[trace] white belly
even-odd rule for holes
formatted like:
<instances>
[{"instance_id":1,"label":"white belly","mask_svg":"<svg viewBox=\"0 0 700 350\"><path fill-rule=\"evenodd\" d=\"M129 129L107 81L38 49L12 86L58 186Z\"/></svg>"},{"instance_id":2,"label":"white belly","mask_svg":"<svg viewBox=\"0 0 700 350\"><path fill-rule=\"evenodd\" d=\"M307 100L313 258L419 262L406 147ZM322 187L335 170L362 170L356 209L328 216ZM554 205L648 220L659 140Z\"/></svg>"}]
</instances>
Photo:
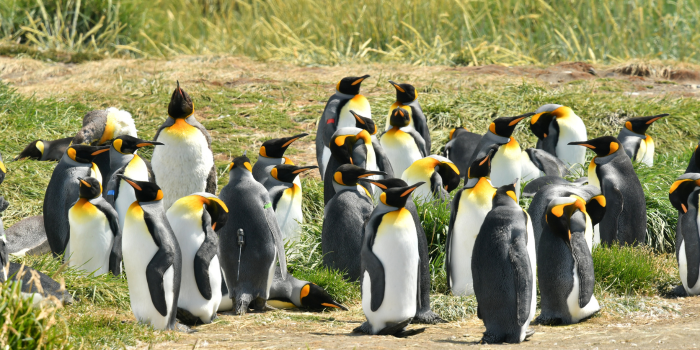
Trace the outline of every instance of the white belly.
<instances>
[{"instance_id":1,"label":"white belly","mask_svg":"<svg viewBox=\"0 0 700 350\"><path fill-rule=\"evenodd\" d=\"M282 237L285 242L290 241L295 242L299 240L301 232L301 223L303 223L302 202L302 189L295 186L286 190L280 198L277 204L275 212L278 223L282 232Z\"/></svg>"},{"instance_id":2,"label":"white belly","mask_svg":"<svg viewBox=\"0 0 700 350\"><path fill-rule=\"evenodd\" d=\"M527 322L525 323L521 329L521 334L520 339L522 342L525 338L527 330L531 321L534 317L536 310L537 299L536 280L536 250L535 243L534 232L530 216L525 212L527 219L527 248L530 261L531 272L532 290L532 297L530 311Z\"/></svg>"},{"instance_id":3,"label":"white belly","mask_svg":"<svg viewBox=\"0 0 700 350\"><path fill-rule=\"evenodd\" d=\"M501 146L493 157L491 165L491 181L493 186L497 188L505 185L512 184L517 178L518 180L515 187L517 199L519 198L520 192L521 165L520 163L521 151L519 147L516 149L510 149L507 147Z\"/></svg>"},{"instance_id":4,"label":"white belly","mask_svg":"<svg viewBox=\"0 0 700 350\"><path fill-rule=\"evenodd\" d=\"M572 115L566 118L566 121L559 122L559 137L557 142L556 151L557 157L571 168L577 164L583 164L585 161L586 148L575 145L568 145L569 142L581 141L585 141L588 139L585 125L581 119L578 116Z\"/></svg>"},{"instance_id":5,"label":"white belly","mask_svg":"<svg viewBox=\"0 0 700 350\"><path fill-rule=\"evenodd\" d=\"M414 162L422 158L419 148L413 139L409 140L407 139L399 140L393 137L388 136L388 134L386 134L380 141L383 148L391 164L395 174L402 174Z\"/></svg>"},{"instance_id":6,"label":"white belly","mask_svg":"<svg viewBox=\"0 0 700 350\"><path fill-rule=\"evenodd\" d=\"M640 162L650 167L653 167L653 162L655 147L653 139L647 135L647 138L642 140L639 145L639 149L636 157L636 161Z\"/></svg>"},{"instance_id":7,"label":"white belly","mask_svg":"<svg viewBox=\"0 0 700 350\"><path fill-rule=\"evenodd\" d=\"M322 164L319 164L319 166L321 174L321 179L324 180L325 172L327 168L330 158L332 154L331 153L330 148L324 145L323 147L322 156Z\"/></svg>"},{"instance_id":8,"label":"white belly","mask_svg":"<svg viewBox=\"0 0 700 350\"><path fill-rule=\"evenodd\" d=\"M573 273L574 282L572 290L567 298L567 306L572 319L572 323L577 323L581 320L592 315L596 312L600 310L600 306L595 296L592 296L588 304L583 308L579 307L580 285L580 280L578 275L576 266L574 266Z\"/></svg>"},{"instance_id":9,"label":"white belly","mask_svg":"<svg viewBox=\"0 0 700 350\"><path fill-rule=\"evenodd\" d=\"M119 190L118 195L115 202L115 209L118 213L120 229L123 231L125 216L126 218L126 213L130 205L135 201L136 201L134 189L124 180L119 180Z\"/></svg>"},{"instance_id":10,"label":"white belly","mask_svg":"<svg viewBox=\"0 0 700 350\"><path fill-rule=\"evenodd\" d=\"M700 295L700 277L699 281L695 281L693 288L689 288L689 285L694 281L688 281L688 265L685 247L685 240L683 240L680 247L679 252L678 261L679 259L679 271L682 283L687 293L691 296ZM700 224L700 211L697 218L698 224ZM695 252L695 254L700 254L700 252ZM700 235L700 232L694 233Z\"/></svg>"},{"instance_id":11,"label":"white belly","mask_svg":"<svg viewBox=\"0 0 700 350\"><path fill-rule=\"evenodd\" d=\"M452 291L453 294L463 296L470 295L474 295L472 270L471 269L471 262L474 244L480 229L486 216L492 207L491 202L483 203L476 202L476 196L465 196L466 192L465 190L460 199L459 206L452 233L451 252L451 276L447 277L451 279Z\"/></svg>"},{"instance_id":12,"label":"white belly","mask_svg":"<svg viewBox=\"0 0 700 350\"><path fill-rule=\"evenodd\" d=\"M531 181L544 175L539 168L533 163L526 152L522 150L521 155L521 181Z\"/></svg>"},{"instance_id":13,"label":"white belly","mask_svg":"<svg viewBox=\"0 0 700 350\"><path fill-rule=\"evenodd\" d=\"M414 190L413 195L414 201L424 201L428 202L432 200L434 196L431 190L430 175L429 177L427 173L421 172L404 171L401 177L407 184L414 184L422 181L427 182Z\"/></svg>"},{"instance_id":14,"label":"white belly","mask_svg":"<svg viewBox=\"0 0 700 350\"><path fill-rule=\"evenodd\" d=\"M74 210L70 208L69 212L70 232L70 236L65 255L65 259L69 261L69 265L96 276L109 272L109 259L114 239L114 235L111 230L106 216L99 211L94 215L87 217L83 214L79 219L75 214Z\"/></svg>"},{"instance_id":15,"label":"white belly","mask_svg":"<svg viewBox=\"0 0 700 350\"><path fill-rule=\"evenodd\" d=\"M586 218L586 228L584 234L585 239L590 252L592 253L592 248L595 243L596 235L596 233L593 227L592 222L588 214L584 212L584 214ZM597 241L598 244L600 239L599 235L599 231L598 234L598 238L597 236L598 242Z\"/></svg>"}]
</instances>

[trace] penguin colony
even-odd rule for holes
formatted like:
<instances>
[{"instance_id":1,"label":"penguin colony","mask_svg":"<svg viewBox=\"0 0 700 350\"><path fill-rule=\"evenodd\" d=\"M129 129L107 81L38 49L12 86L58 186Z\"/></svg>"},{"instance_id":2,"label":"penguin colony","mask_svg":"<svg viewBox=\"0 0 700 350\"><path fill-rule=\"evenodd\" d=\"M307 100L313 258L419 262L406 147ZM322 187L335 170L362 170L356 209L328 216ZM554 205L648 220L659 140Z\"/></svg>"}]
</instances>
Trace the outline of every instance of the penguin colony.
<instances>
[{"instance_id":1,"label":"penguin colony","mask_svg":"<svg viewBox=\"0 0 700 350\"><path fill-rule=\"evenodd\" d=\"M126 273L133 312L138 321L160 329L189 329L185 326L211 322L219 311L242 315L252 309L303 307L317 310L328 308L348 309L317 285L297 279L287 272L285 243L299 241L303 222L301 174L317 167L324 182L323 263L361 285L363 310L367 320L355 332L403 337L423 332L426 328L409 328L410 323L444 323L430 308L430 277L427 241L414 202L448 201L454 191L445 250L447 283L454 295L475 295L485 328L484 343L520 343L533 334L528 324L569 324L583 321L601 309L594 295L593 247L598 244L643 244L646 239L646 211L643 189L633 169L633 161L653 166L655 141L646 133L651 124L668 114L627 119L618 135L588 139L584 122L570 107L549 103L531 113L495 118L483 135L460 127L451 130L442 155L432 154L429 127L413 85L388 81L396 92L396 101L389 107L384 131L379 136L367 98L359 92L368 75L340 79L319 120L315 142L318 166L296 166L284 153L288 147L307 133L268 140L258 149L258 161L253 165L245 154L235 157L228 167L229 181L217 197L216 176L209 132L195 118L194 102L178 82L167 109L168 115L152 141L138 138L131 114L114 108L86 113L81 130L72 138L33 141L14 159L59 160L45 194L43 223L52 253L73 266L92 274ZM685 173L671 186L669 199L679 213L676 250L683 287L689 295L700 295L700 150L695 149ZM538 139L537 146L523 151L512 133L528 117L528 127ZM0 231L1 282L13 277L4 231ZM519 206L521 181L529 181L522 195L534 197L527 211ZM151 162L137 155L138 148L155 146ZM588 169L588 176L571 181L563 178ZM538 282L542 311L535 321ZM0 156L0 184L7 173ZM596 155L586 166L586 147ZM9 204L0 196L0 213Z\"/></svg>"}]
</instances>

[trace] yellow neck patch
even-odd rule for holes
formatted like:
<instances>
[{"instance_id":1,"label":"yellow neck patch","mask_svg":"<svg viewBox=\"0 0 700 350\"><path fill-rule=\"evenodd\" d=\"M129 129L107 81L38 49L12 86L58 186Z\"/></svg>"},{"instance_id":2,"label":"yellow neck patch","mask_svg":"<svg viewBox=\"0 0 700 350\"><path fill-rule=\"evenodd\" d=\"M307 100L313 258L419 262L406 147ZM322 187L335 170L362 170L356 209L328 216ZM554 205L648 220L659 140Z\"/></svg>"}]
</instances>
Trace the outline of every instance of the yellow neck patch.
<instances>
[{"instance_id":1,"label":"yellow neck patch","mask_svg":"<svg viewBox=\"0 0 700 350\"><path fill-rule=\"evenodd\" d=\"M107 117L107 121L104 132L103 133L100 139L98 144L100 145L105 143L105 142L114 138L114 132L116 128L116 123L115 118L111 112Z\"/></svg>"}]
</instances>

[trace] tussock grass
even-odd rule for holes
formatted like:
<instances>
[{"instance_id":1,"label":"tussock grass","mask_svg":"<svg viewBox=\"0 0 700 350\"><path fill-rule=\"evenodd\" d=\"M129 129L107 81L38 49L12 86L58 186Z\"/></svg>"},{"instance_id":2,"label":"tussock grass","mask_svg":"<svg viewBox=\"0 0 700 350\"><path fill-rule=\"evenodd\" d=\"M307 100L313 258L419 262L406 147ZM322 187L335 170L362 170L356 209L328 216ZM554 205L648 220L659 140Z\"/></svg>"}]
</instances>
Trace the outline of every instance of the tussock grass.
<instances>
[{"instance_id":1,"label":"tussock grass","mask_svg":"<svg viewBox=\"0 0 700 350\"><path fill-rule=\"evenodd\" d=\"M609 247L599 246L593 248L593 258L596 282L596 293L600 294L605 293L621 295L651 295L665 291L679 283L675 258L669 254L655 254L650 247L637 247L613 245Z\"/></svg>"}]
</instances>

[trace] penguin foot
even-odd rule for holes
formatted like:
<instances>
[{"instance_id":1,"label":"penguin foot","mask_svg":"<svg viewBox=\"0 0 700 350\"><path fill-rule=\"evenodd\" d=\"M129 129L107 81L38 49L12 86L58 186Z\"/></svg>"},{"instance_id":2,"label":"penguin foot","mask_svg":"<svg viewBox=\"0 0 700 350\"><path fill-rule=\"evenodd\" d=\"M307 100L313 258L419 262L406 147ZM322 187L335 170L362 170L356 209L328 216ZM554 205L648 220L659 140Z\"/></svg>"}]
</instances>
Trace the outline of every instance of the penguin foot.
<instances>
[{"instance_id":1,"label":"penguin foot","mask_svg":"<svg viewBox=\"0 0 700 350\"><path fill-rule=\"evenodd\" d=\"M683 285L679 285L672 289L670 293L669 292L669 296L676 297L687 297L689 296Z\"/></svg>"},{"instance_id":2,"label":"penguin foot","mask_svg":"<svg viewBox=\"0 0 700 350\"><path fill-rule=\"evenodd\" d=\"M527 340L535 334L535 330L533 328L529 328L526 330L526 334L524 339Z\"/></svg>"},{"instance_id":3,"label":"penguin foot","mask_svg":"<svg viewBox=\"0 0 700 350\"><path fill-rule=\"evenodd\" d=\"M446 321L444 320L438 315L431 310L421 313L417 314L413 319L412 323L417 324L431 324L446 323Z\"/></svg>"},{"instance_id":4,"label":"penguin foot","mask_svg":"<svg viewBox=\"0 0 700 350\"><path fill-rule=\"evenodd\" d=\"M197 330L195 330L181 323L178 322L174 325L173 330L184 333L189 334L197 332Z\"/></svg>"},{"instance_id":5,"label":"penguin foot","mask_svg":"<svg viewBox=\"0 0 700 350\"><path fill-rule=\"evenodd\" d=\"M366 321L359 326L354 329L353 329L352 333L357 333L372 334L372 328L369 322L367 321Z\"/></svg>"},{"instance_id":6,"label":"penguin foot","mask_svg":"<svg viewBox=\"0 0 700 350\"><path fill-rule=\"evenodd\" d=\"M410 329L405 329L400 332L396 334L393 335L398 338L403 338L419 334L424 332L427 328L428 327L422 327L424 328Z\"/></svg>"},{"instance_id":7,"label":"penguin foot","mask_svg":"<svg viewBox=\"0 0 700 350\"><path fill-rule=\"evenodd\" d=\"M564 323L562 319L557 317L552 317L552 318L545 316L541 314L541 315L536 318L534 322L535 324L553 326L560 325Z\"/></svg>"},{"instance_id":8,"label":"penguin foot","mask_svg":"<svg viewBox=\"0 0 700 350\"><path fill-rule=\"evenodd\" d=\"M498 344L503 342L504 338L488 331L485 331L483 335L481 341L480 339L479 344Z\"/></svg>"},{"instance_id":9,"label":"penguin foot","mask_svg":"<svg viewBox=\"0 0 700 350\"><path fill-rule=\"evenodd\" d=\"M235 299L235 306L234 311L233 309L235 315L245 315L248 311L250 304L253 300L252 296L247 294L244 294Z\"/></svg>"},{"instance_id":10,"label":"penguin foot","mask_svg":"<svg viewBox=\"0 0 700 350\"><path fill-rule=\"evenodd\" d=\"M192 314L187 310L178 307L177 310L176 319L182 323L189 326L193 326L204 323L199 317L195 316Z\"/></svg>"}]
</instances>

